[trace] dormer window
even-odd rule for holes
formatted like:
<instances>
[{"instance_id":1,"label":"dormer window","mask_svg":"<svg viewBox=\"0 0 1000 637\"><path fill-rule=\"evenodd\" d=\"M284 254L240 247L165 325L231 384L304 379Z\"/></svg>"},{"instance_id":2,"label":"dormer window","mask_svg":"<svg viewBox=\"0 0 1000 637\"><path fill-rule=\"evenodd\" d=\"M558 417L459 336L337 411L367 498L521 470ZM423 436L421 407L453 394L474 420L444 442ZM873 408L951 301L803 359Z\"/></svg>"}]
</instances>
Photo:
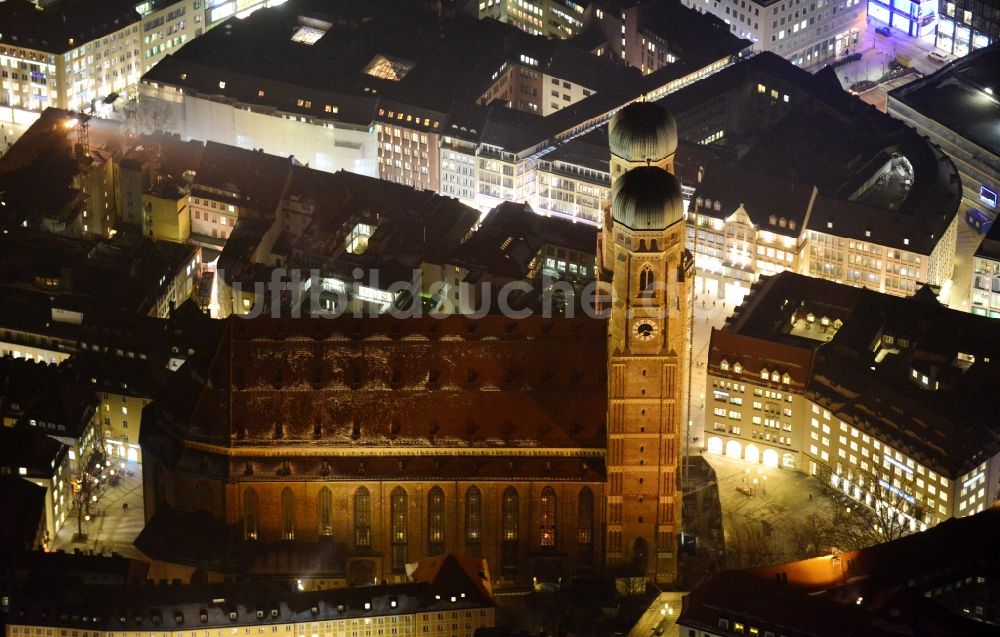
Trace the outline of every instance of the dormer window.
<instances>
[{"instance_id":1,"label":"dormer window","mask_svg":"<svg viewBox=\"0 0 1000 637\"><path fill-rule=\"evenodd\" d=\"M774 382L780 382L781 377L777 371L773 371L771 375L771 380Z\"/></svg>"},{"instance_id":2,"label":"dormer window","mask_svg":"<svg viewBox=\"0 0 1000 637\"><path fill-rule=\"evenodd\" d=\"M777 219L775 215L770 215L769 220L769 225L776 225L777 221Z\"/></svg>"},{"instance_id":3,"label":"dormer window","mask_svg":"<svg viewBox=\"0 0 1000 637\"><path fill-rule=\"evenodd\" d=\"M742 365L739 362L735 363L733 367L733 371L738 374L743 372L742 371Z\"/></svg>"},{"instance_id":4,"label":"dormer window","mask_svg":"<svg viewBox=\"0 0 1000 637\"><path fill-rule=\"evenodd\" d=\"M791 382L791 378L790 376L787 372L782 376L781 381L784 384L790 384Z\"/></svg>"},{"instance_id":5,"label":"dormer window","mask_svg":"<svg viewBox=\"0 0 1000 637\"><path fill-rule=\"evenodd\" d=\"M723 371L729 371L730 366L728 362L729 361L723 360L720 363L720 369Z\"/></svg>"},{"instance_id":6,"label":"dormer window","mask_svg":"<svg viewBox=\"0 0 1000 637\"><path fill-rule=\"evenodd\" d=\"M761 379L766 380L768 380L770 376L769 369L768 371L766 368L761 370L760 375Z\"/></svg>"}]
</instances>

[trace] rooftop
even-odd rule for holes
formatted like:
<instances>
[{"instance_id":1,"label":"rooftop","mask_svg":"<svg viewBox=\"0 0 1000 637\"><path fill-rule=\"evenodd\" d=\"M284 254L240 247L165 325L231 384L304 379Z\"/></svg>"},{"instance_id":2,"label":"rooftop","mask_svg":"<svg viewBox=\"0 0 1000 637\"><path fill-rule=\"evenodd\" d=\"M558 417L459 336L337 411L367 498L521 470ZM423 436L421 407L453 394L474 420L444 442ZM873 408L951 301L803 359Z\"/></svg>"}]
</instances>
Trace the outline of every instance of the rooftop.
<instances>
[{"instance_id":1,"label":"rooftop","mask_svg":"<svg viewBox=\"0 0 1000 637\"><path fill-rule=\"evenodd\" d=\"M915 630L920 634L937 637L971 637L997 634L997 627L981 620L995 621L996 617L977 616L975 622L967 603L941 591L959 581L969 587L958 589L969 595L986 594L984 587L1000 570L996 552L982 550L1000 530L1000 507L995 506L975 516L950 519L926 531L878 546L778 565L738 571L726 571L713 576L686 597L678 623L682 626L717 632L723 619L730 628L739 621L749 631L813 635L817 637L852 635L872 636L908 634Z\"/></svg>"},{"instance_id":2,"label":"rooftop","mask_svg":"<svg viewBox=\"0 0 1000 637\"><path fill-rule=\"evenodd\" d=\"M171 463L202 462L203 453L183 445L182 440L218 441L228 446L277 445L296 452L285 461L271 456L250 457L232 468L225 458L208 458L209 471L270 474L286 469L293 474L318 474L366 480L378 476L414 479L432 476L546 476L550 479L598 481L604 478L600 454L586 452L558 458L547 454L520 457L518 449L602 449L606 404L604 359L606 326L601 320L486 317L478 319L455 315L444 318L355 318L344 316L334 319L230 319L216 352L180 369L144 413L141 440L145 451ZM406 451L439 447L508 449L511 453L488 457L407 455ZM398 449L396 456L372 455L365 450L388 445ZM434 407L447 399L447 413Z\"/></svg>"},{"instance_id":3,"label":"rooftop","mask_svg":"<svg viewBox=\"0 0 1000 637\"><path fill-rule=\"evenodd\" d=\"M168 585L125 586L117 585L82 585L72 582L45 589L25 586L13 599L7 621L11 624L115 630L164 630L185 627L205 629L249 625L260 626L385 616L491 607L494 603L491 590L481 583L490 577L484 560L448 556L430 559L435 564L418 563L414 581L402 584L370 586L305 592L294 590L289 584L270 581L257 581L238 584L182 586Z\"/></svg>"},{"instance_id":4,"label":"rooftop","mask_svg":"<svg viewBox=\"0 0 1000 637\"><path fill-rule=\"evenodd\" d=\"M957 133L992 154L994 158L1000 154L1000 127L996 126L1000 117L1000 43L975 51L943 67L933 74L890 91L890 99L898 101L928 118Z\"/></svg>"},{"instance_id":5,"label":"rooftop","mask_svg":"<svg viewBox=\"0 0 1000 637\"><path fill-rule=\"evenodd\" d=\"M0 4L0 24L4 24L0 36L0 43L57 54L61 54L107 35L139 21L140 17L135 9L137 2L133 0L66 0L45 6L25 0L7 0Z\"/></svg>"},{"instance_id":6,"label":"rooftop","mask_svg":"<svg viewBox=\"0 0 1000 637\"><path fill-rule=\"evenodd\" d=\"M943 307L925 287L913 297L902 298L786 272L761 279L721 332L713 332L709 361L711 373L736 377L746 373L755 377L774 360L784 361L781 368L803 378L807 396L830 410L836 417L886 441L926 465L954 479L1000 449L1000 433L992 416L1000 407L992 391L1000 361L1000 327L988 319ZM913 368L939 379L939 385L923 386L912 379ZM794 360L812 361L810 365L796 374ZM744 367L738 375L732 367L737 361ZM720 369L722 360L729 362L729 370Z\"/></svg>"}]
</instances>

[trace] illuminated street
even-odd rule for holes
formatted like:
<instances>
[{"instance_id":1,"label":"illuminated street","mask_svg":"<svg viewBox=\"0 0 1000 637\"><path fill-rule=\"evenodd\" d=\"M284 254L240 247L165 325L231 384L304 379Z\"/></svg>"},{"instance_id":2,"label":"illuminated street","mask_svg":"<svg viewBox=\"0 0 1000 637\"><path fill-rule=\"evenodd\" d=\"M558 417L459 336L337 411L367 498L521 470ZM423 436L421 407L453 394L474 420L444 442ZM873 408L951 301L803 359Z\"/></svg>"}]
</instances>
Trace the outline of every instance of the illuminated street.
<instances>
[{"instance_id":1,"label":"illuminated street","mask_svg":"<svg viewBox=\"0 0 1000 637\"><path fill-rule=\"evenodd\" d=\"M681 637L680 628L676 622L680 612L682 600L685 593L679 592L665 592L660 594L641 617L626 637Z\"/></svg>"}]
</instances>

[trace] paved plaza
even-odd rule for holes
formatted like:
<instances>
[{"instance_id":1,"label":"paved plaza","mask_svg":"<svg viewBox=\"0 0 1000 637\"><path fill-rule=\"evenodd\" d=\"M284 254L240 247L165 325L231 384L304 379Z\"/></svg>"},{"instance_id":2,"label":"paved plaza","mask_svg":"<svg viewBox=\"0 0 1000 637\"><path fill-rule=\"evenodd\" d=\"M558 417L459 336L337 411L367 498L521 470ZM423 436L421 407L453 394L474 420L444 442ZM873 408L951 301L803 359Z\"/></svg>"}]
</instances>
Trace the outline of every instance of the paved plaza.
<instances>
[{"instance_id":1,"label":"paved plaza","mask_svg":"<svg viewBox=\"0 0 1000 637\"><path fill-rule=\"evenodd\" d=\"M141 469L141 465L134 463L122 463L118 470L124 470L126 474L118 485L110 488L102 495L97 507L97 513L90 522L84 522L84 531L88 536L86 542L74 542L73 537L77 529L76 517L68 517L53 542L53 549L70 552L76 549L106 553L113 552L129 557L140 557L139 553L132 543L143 527L144 521ZM127 503L127 511L122 505Z\"/></svg>"}]
</instances>

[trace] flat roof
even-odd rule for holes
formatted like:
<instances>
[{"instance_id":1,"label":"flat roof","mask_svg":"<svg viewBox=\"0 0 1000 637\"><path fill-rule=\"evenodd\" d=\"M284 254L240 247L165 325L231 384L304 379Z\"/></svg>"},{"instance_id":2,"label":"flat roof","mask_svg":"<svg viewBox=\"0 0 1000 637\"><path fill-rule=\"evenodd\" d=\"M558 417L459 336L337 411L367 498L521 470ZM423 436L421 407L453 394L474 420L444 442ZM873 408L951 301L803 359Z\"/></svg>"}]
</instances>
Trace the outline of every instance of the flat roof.
<instances>
[{"instance_id":1,"label":"flat roof","mask_svg":"<svg viewBox=\"0 0 1000 637\"><path fill-rule=\"evenodd\" d=\"M996 43L957 60L928 76L889 92L889 99L898 101L928 118L957 133L996 156L1000 154L1000 44Z\"/></svg>"}]
</instances>

